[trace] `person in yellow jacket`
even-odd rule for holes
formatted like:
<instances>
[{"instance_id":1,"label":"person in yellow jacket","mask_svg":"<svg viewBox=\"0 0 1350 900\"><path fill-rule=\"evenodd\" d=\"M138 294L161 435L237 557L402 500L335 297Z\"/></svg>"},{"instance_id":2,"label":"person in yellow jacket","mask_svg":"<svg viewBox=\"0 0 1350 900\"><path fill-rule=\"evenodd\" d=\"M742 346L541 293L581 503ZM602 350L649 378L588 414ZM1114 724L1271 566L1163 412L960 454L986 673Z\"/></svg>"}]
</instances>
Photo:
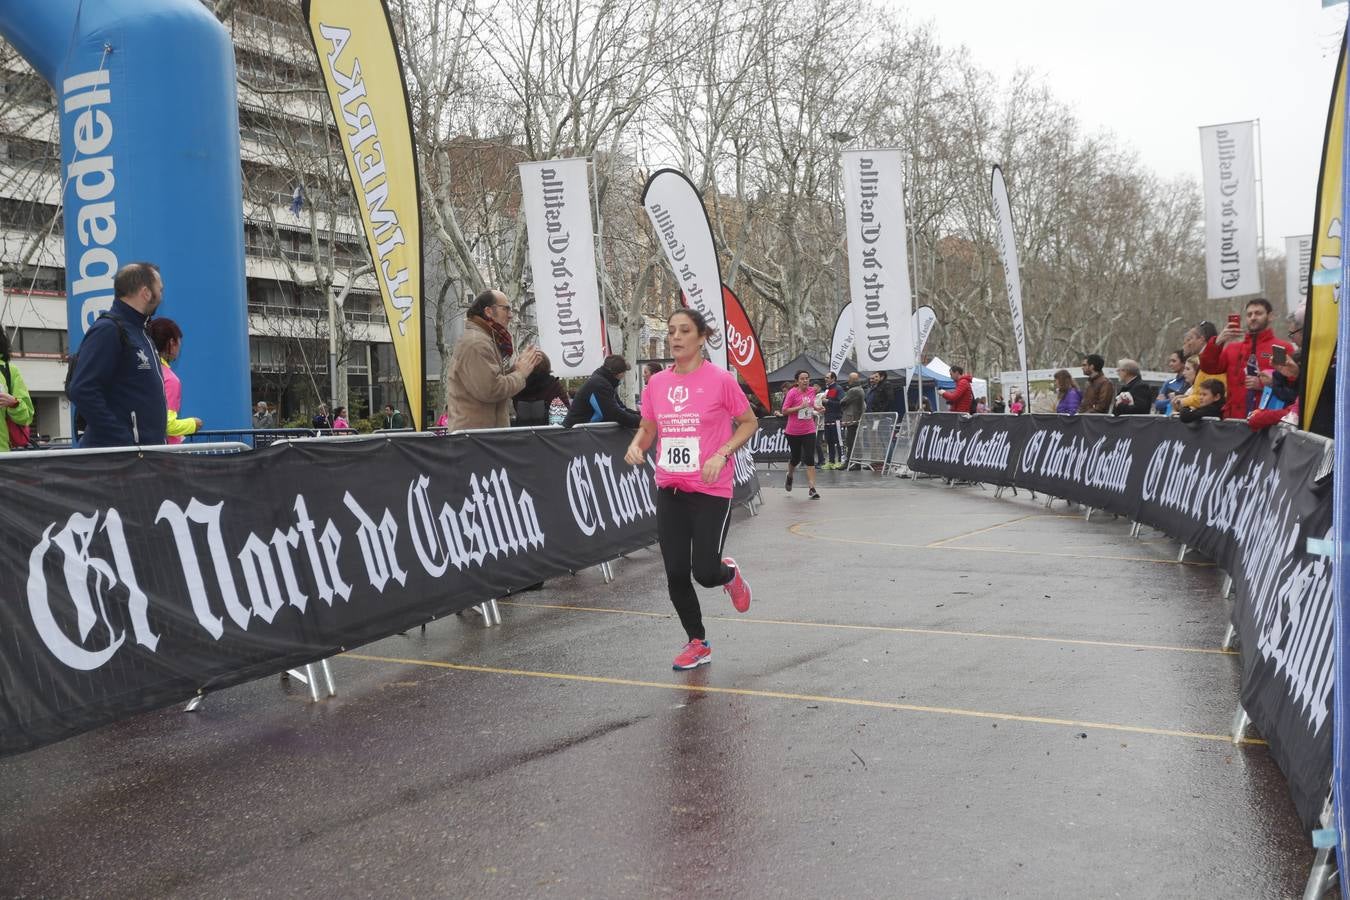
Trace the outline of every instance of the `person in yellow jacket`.
<instances>
[{"instance_id":1,"label":"person in yellow jacket","mask_svg":"<svg viewBox=\"0 0 1350 900\"><path fill-rule=\"evenodd\" d=\"M1201 371L1198 354L1204 349L1210 338L1219 334L1216 326L1206 320L1187 330L1183 340L1182 349L1186 359L1186 367L1193 367L1193 372L1189 372L1183 367L1183 373L1189 385L1197 385L1211 379L1217 379L1226 382L1226 372L1210 373ZM1178 412L1180 408L1197 408L1202 405L1199 401L1199 392L1192 387L1183 395L1173 396L1173 410Z\"/></svg>"},{"instance_id":2,"label":"person in yellow jacket","mask_svg":"<svg viewBox=\"0 0 1350 900\"><path fill-rule=\"evenodd\" d=\"M202 426L202 419L194 417L184 417L180 414L182 394L181 382L170 367L170 363L177 359L181 351L182 331L173 320L161 317L150 320L147 330L160 358L166 398L167 414L166 444L181 444L185 436L196 433Z\"/></svg>"},{"instance_id":3,"label":"person in yellow jacket","mask_svg":"<svg viewBox=\"0 0 1350 900\"><path fill-rule=\"evenodd\" d=\"M0 453L12 450L9 431L9 421L25 427L31 425L34 417L34 409L30 394L17 367L12 365L8 335L4 328L0 326L0 419L7 420L0 429Z\"/></svg>"}]
</instances>

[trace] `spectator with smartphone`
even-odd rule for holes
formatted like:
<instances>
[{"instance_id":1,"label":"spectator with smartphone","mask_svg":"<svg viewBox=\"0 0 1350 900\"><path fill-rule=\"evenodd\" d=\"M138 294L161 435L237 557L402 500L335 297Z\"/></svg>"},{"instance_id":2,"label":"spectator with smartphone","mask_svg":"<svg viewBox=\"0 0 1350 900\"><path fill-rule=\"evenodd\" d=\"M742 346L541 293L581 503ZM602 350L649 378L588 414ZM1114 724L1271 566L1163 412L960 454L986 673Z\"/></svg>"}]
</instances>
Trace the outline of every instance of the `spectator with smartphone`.
<instances>
[{"instance_id":1,"label":"spectator with smartphone","mask_svg":"<svg viewBox=\"0 0 1350 900\"><path fill-rule=\"evenodd\" d=\"M1222 371L1205 371L1200 369L1199 355L1210 339L1218 335L1219 329L1211 322L1203 320L1188 330L1183 337L1182 348L1186 360L1196 359L1196 371L1194 377L1189 379L1188 384L1194 386L1212 378L1226 380L1226 374Z\"/></svg>"},{"instance_id":2,"label":"spectator with smartphone","mask_svg":"<svg viewBox=\"0 0 1350 900\"><path fill-rule=\"evenodd\" d=\"M1265 298L1255 298L1247 303L1242 318L1235 314L1229 315L1226 329L1207 342L1200 354L1201 370L1207 372L1224 371L1227 380L1226 419L1244 419L1259 407L1264 385L1261 375L1274 369L1271 355L1274 347L1282 346L1286 354L1293 353L1293 345L1275 336L1270 326L1271 304ZM1240 327L1245 317L1245 331Z\"/></svg>"}]
</instances>

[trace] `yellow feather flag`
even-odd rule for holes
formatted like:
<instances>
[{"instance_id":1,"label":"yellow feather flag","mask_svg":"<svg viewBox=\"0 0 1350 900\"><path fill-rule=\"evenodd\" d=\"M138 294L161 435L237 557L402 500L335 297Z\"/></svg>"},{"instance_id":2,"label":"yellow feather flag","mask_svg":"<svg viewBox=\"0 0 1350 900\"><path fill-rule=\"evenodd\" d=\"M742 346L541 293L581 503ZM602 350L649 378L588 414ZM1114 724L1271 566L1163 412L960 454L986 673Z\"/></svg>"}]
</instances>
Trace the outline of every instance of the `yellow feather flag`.
<instances>
[{"instance_id":1,"label":"yellow feather flag","mask_svg":"<svg viewBox=\"0 0 1350 900\"><path fill-rule=\"evenodd\" d=\"M1344 224L1341 220L1343 177L1343 137L1345 122L1345 81L1347 45L1344 37L1334 79L1319 179L1313 235L1313 252L1303 337L1303 389L1301 397L1301 418L1304 429L1308 429L1322 395L1331 362L1336 352L1341 264L1341 244Z\"/></svg>"},{"instance_id":2,"label":"yellow feather flag","mask_svg":"<svg viewBox=\"0 0 1350 900\"><path fill-rule=\"evenodd\" d=\"M303 7L336 121L380 289L415 428L422 428L424 368L420 189L410 109L392 24L382 0L304 0Z\"/></svg>"}]
</instances>

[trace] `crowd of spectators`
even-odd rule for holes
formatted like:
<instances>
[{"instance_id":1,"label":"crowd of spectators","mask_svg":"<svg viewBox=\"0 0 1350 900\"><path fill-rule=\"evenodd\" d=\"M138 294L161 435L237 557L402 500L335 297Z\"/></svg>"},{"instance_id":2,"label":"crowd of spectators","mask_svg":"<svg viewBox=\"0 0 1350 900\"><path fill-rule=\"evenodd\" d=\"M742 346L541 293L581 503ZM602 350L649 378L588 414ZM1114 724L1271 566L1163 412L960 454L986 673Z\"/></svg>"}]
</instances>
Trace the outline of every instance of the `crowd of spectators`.
<instances>
[{"instance_id":1,"label":"crowd of spectators","mask_svg":"<svg viewBox=\"0 0 1350 900\"><path fill-rule=\"evenodd\" d=\"M1295 341L1301 339L1304 311L1302 307L1289 318L1289 341L1276 336L1271 323L1272 307L1263 297L1248 301L1242 314L1231 314L1223 331L1204 320L1184 331L1180 348L1169 353L1164 365L1171 376L1155 391L1142 380L1139 362L1131 359L1118 360L1116 384L1104 375L1105 360L1098 354L1087 354L1082 361L1083 385L1064 368L1054 374L1058 413L1068 415L1093 413L1119 415L1155 414L1176 416L1185 422L1207 417L1245 420L1256 430L1283 419L1297 422L1301 372L1299 349Z\"/></svg>"}]
</instances>

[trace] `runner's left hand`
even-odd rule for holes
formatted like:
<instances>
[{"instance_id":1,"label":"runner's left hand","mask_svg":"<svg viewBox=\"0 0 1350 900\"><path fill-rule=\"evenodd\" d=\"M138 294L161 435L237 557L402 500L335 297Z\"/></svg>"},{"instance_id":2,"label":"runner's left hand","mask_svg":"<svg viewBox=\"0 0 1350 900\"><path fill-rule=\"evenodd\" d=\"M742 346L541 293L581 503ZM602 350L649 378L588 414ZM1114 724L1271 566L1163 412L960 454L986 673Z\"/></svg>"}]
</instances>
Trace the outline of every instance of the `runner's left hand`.
<instances>
[{"instance_id":1,"label":"runner's left hand","mask_svg":"<svg viewBox=\"0 0 1350 900\"><path fill-rule=\"evenodd\" d=\"M718 479L725 465L726 459L719 454L714 454L704 463L701 473L701 480L706 484L712 484Z\"/></svg>"}]
</instances>

